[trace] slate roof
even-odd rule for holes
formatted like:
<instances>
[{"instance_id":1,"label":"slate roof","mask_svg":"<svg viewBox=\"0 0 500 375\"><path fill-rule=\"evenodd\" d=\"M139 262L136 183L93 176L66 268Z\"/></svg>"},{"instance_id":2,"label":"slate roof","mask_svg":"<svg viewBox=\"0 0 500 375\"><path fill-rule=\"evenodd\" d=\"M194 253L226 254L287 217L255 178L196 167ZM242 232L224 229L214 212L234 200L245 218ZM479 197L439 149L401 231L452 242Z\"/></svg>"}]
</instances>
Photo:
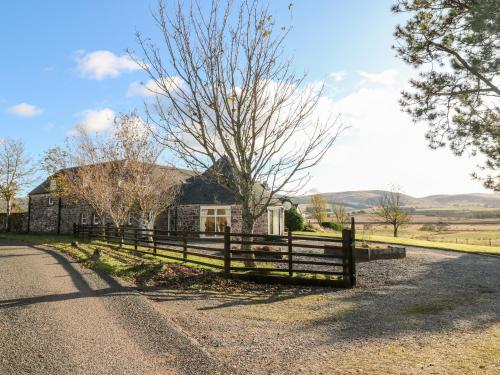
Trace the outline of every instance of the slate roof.
<instances>
[{"instance_id":1,"label":"slate roof","mask_svg":"<svg viewBox=\"0 0 500 375\"><path fill-rule=\"evenodd\" d=\"M241 203L237 199L234 193L217 182L213 172L226 175L226 176L232 173L232 172L224 159L220 159L215 165L207 169L203 174L190 177L183 183L179 191L178 204L223 204L228 205ZM259 183L255 188L255 194L265 194L264 187ZM272 204L279 204L278 199Z\"/></svg>"},{"instance_id":2,"label":"slate roof","mask_svg":"<svg viewBox=\"0 0 500 375\"><path fill-rule=\"evenodd\" d=\"M193 171L185 169L162 166L158 166L159 170L163 168L172 169L178 171L181 184L177 200L178 204L220 204L229 205L239 203L234 194L228 189L216 182L213 172L218 172L227 175L231 172L229 167L222 158L213 166L200 175L195 175ZM51 185L50 181L53 176L51 176L31 191L28 195L46 194L51 193ZM255 189L256 193L262 194L264 187L259 184ZM69 168L56 173L74 170L74 168ZM272 204L279 204L278 199Z\"/></svg>"},{"instance_id":3,"label":"slate roof","mask_svg":"<svg viewBox=\"0 0 500 375\"><path fill-rule=\"evenodd\" d=\"M52 192L51 185L51 179L55 174L48 178L36 187L30 192L27 194L30 195L47 194ZM173 168L171 167L158 165L158 170L165 169L174 170L178 172L178 177L181 182L194 175L192 171L186 169L178 168ZM70 172L76 168L66 168L68 169L61 170L56 173L57 174L65 172Z\"/></svg>"}]
</instances>

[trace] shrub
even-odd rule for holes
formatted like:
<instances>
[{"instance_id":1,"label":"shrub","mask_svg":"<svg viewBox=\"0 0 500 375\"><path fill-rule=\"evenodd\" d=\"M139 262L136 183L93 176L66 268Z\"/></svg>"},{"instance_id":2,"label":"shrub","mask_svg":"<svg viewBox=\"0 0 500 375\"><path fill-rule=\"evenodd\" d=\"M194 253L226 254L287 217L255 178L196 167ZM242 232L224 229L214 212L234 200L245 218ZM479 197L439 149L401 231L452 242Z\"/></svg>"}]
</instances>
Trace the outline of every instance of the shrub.
<instances>
[{"instance_id":1,"label":"shrub","mask_svg":"<svg viewBox=\"0 0 500 375\"><path fill-rule=\"evenodd\" d=\"M322 222L321 225L322 227L338 231L341 231L346 228L341 224L333 222Z\"/></svg>"},{"instance_id":2,"label":"shrub","mask_svg":"<svg viewBox=\"0 0 500 375\"><path fill-rule=\"evenodd\" d=\"M300 212L298 211L296 207L292 206L290 209L285 211L285 226L287 227L289 231L300 231L304 229L304 218Z\"/></svg>"}]
</instances>

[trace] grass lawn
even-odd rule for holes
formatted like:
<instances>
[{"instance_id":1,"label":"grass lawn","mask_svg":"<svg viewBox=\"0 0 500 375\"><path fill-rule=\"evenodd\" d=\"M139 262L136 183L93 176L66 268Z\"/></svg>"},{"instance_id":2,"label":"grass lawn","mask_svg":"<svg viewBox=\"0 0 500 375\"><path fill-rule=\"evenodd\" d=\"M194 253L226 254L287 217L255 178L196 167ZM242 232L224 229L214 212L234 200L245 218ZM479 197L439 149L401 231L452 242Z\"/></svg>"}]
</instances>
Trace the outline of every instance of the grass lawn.
<instances>
[{"instance_id":1,"label":"grass lawn","mask_svg":"<svg viewBox=\"0 0 500 375\"><path fill-rule=\"evenodd\" d=\"M387 235L371 234L371 231L366 231L358 230L356 234L356 239L359 241L404 245L420 247L426 247L440 249L474 253L493 254L500 254L500 246L491 246L477 245L441 241L438 239L447 239L441 232L441 237L436 239L429 236L429 240L416 238L400 237L395 238L391 236ZM331 237L341 237L341 232L332 231L324 232L295 232L295 234ZM491 235L499 236L499 234L493 231ZM405 236L404 231L400 235ZM461 233L463 237L466 234ZM482 236L488 236L483 234Z\"/></svg>"}]
</instances>

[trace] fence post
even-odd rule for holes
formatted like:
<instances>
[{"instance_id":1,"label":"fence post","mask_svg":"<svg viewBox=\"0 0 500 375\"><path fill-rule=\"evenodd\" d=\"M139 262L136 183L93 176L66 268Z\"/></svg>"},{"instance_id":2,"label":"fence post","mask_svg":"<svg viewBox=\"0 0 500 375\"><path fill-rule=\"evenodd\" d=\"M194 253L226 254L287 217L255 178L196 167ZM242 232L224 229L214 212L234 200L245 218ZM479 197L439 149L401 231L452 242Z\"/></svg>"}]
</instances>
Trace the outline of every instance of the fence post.
<instances>
[{"instance_id":1,"label":"fence post","mask_svg":"<svg viewBox=\"0 0 500 375\"><path fill-rule=\"evenodd\" d=\"M187 244L186 231L183 230L182 232L183 248L183 261L185 262L187 259Z\"/></svg>"},{"instance_id":2,"label":"fence post","mask_svg":"<svg viewBox=\"0 0 500 375\"><path fill-rule=\"evenodd\" d=\"M230 251L231 245L230 232L230 228L229 226L225 226L224 233L224 275L226 276L230 276L231 260Z\"/></svg>"},{"instance_id":3,"label":"fence post","mask_svg":"<svg viewBox=\"0 0 500 375\"><path fill-rule=\"evenodd\" d=\"M138 251L138 228L134 228L134 250Z\"/></svg>"},{"instance_id":4,"label":"fence post","mask_svg":"<svg viewBox=\"0 0 500 375\"><path fill-rule=\"evenodd\" d=\"M157 249L156 234L156 226L154 226L153 229L153 234L152 238L153 242L153 252L156 256L157 253Z\"/></svg>"},{"instance_id":5,"label":"fence post","mask_svg":"<svg viewBox=\"0 0 500 375\"><path fill-rule=\"evenodd\" d=\"M75 223L73 223L73 237L76 241L77 237L77 224Z\"/></svg>"},{"instance_id":6,"label":"fence post","mask_svg":"<svg viewBox=\"0 0 500 375\"><path fill-rule=\"evenodd\" d=\"M293 275L293 265L292 252L293 248L292 241L292 234L290 229L288 229L288 269L289 277L292 277Z\"/></svg>"},{"instance_id":7,"label":"fence post","mask_svg":"<svg viewBox=\"0 0 500 375\"><path fill-rule=\"evenodd\" d=\"M119 247L122 248L124 240L124 226L120 226L118 230L119 230L120 238L120 243Z\"/></svg>"},{"instance_id":8,"label":"fence post","mask_svg":"<svg viewBox=\"0 0 500 375\"><path fill-rule=\"evenodd\" d=\"M89 227L88 238L88 239L89 244L92 240L93 230L93 218L91 215L91 222Z\"/></svg>"},{"instance_id":9,"label":"fence post","mask_svg":"<svg viewBox=\"0 0 500 375\"><path fill-rule=\"evenodd\" d=\"M350 261L351 265L351 287L355 287L357 282L356 259L356 242L356 237L355 232L356 234L355 223L355 218L351 216L351 239L350 244L351 252L350 250L351 257Z\"/></svg>"},{"instance_id":10,"label":"fence post","mask_svg":"<svg viewBox=\"0 0 500 375\"><path fill-rule=\"evenodd\" d=\"M342 229L342 239L343 257L342 261L343 265L343 277L346 287L352 286L352 278L351 255L351 231L348 229Z\"/></svg>"}]
</instances>

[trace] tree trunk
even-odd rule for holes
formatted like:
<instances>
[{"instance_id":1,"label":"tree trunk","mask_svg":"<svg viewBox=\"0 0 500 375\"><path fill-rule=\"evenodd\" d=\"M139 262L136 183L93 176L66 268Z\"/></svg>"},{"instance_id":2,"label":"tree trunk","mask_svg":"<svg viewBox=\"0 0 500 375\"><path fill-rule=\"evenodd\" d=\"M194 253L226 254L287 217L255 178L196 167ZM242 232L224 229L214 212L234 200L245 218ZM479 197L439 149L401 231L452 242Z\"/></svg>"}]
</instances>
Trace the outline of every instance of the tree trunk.
<instances>
[{"instance_id":1,"label":"tree trunk","mask_svg":"<svg viewBox=\"0 0 500 375\"><path fill-rule=\"evenodd\" d=\"M254 227L255 221L253 216L248 208L245 208L245 205L243 205L242 212L242 234L253 234ZM253 260L255 257L254 253L243 253L243 257L253 259L244 262L246 267L255 267L255 261ZM252 250L252 244L241 244L241 250L248 251ZM252 241L254 237L250 236L247 237L243 236L241 241Z\"/></svg>"},{"instance_id":2,"label":"tree trunk","mask_svg":"<svg viewBox=\"0 0 500 375\"><path fill-rule=\"evenodd\" d=\"M394 233L393 231L394 237L398 237L398 228L395 224L394 227Z\"/></svg>"},{"instance_id":3,"label":"tree trunk","mask_svg":"<svg viewBox=\"0 0 500 375\"><path fill-rule=\"evenodd\" d=\"M6 215L5 228L6 232L10 232L10 220L12 205L12 198L7 198L6 201Z\"/></svg>"}]
</instances>

